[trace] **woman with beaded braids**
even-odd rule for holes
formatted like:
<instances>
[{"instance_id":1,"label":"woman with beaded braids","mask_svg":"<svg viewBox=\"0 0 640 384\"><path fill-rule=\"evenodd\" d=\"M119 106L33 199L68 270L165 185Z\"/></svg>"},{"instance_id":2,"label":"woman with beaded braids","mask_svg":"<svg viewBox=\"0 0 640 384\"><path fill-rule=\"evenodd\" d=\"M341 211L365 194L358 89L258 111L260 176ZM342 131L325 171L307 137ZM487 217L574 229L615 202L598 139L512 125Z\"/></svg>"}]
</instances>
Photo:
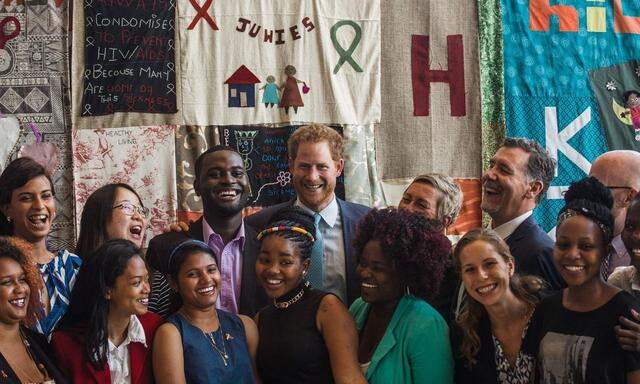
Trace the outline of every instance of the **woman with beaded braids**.
<instances>
[{"instance_id":1,"label":"woman with beaded braids","mask_svg":"<svg viewBox=\"0 0 640 384\"><path fill-rule=\"evenodd\" d=\"M558 270L568 285L563 291L546 298L538 305L531 321L532 333L540 343L537 351L539 383L596 383L600 384L617 383L640 383L640 353L625 351L617 342L614 329L621 315L629 317L632 309L640 312L640 307L630 294L606 283L601 277L601 265L608 251L612 237L613 220L610 210L614 201L609 190L595 178L591 177L572 184L564 197L566 205L559 214L553 258Z\"/></svg>"},{"instance_id":2,"label":"woman with beaded braids","mask_svg":"<svg viewBox=\"0 0 640 384\"><path fill-rule=\"evenodd\" d=\"M357 336L354 323L343 303L336 296L312 288L305 278L309 269L311 252L314 240L314 224L313 217L298 207L287 207L275 214L274 218L258 236L261 246L256 262L256 275L273 304L261 310L256 316L259 338L256 362L259 375L263 384L334 383L367 383L358 368L356 356Z\"/></svg>"}]
</instances>

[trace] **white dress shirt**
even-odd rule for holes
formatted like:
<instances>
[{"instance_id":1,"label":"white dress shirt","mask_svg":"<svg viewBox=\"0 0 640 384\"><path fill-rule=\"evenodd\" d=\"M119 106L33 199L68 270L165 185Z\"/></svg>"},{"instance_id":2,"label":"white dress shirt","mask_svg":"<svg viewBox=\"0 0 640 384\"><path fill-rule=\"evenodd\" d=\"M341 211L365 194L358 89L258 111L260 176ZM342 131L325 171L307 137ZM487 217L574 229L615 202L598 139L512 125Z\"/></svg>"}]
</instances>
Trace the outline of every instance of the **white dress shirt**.
<instances>
[{"instance_id":1,"label":"white dress shirt","mask_svg":"<svg viewBox=\"0 0 640 384\"><path fill-rule=\"evenodd\" d=\"M519 216L492 229L504 240L512 234L518 227L520 225L528 218L532 215L532 209Z\"/></svg>"},{"instance_id":2,"label":"white dress shirt","mask_svg":"<svg viewBox=\"0 0 640 384\"><path fill-rule=\"evenodd\" d=\"M143 344L147 348L144 330L137 316L131 315L126 338L119 346L116 346L108 339L108 349L107 356L110 373L111 381L112 384L131 384L131 374L129 352L129 344L133 342L138 342Z\"/></svg>"}]
</instances>

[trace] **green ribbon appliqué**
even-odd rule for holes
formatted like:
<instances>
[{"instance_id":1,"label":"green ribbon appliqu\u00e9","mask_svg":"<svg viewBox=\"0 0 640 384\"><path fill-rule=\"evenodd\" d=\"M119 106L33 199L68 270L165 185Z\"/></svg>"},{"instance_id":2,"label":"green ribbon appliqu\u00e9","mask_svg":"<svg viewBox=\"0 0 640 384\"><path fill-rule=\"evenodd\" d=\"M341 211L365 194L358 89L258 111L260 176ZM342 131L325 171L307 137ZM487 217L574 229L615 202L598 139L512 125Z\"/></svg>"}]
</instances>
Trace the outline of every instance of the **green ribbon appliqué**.
<instances>
[{"instance_id":1,"label":"green ribbon appliqu\u00e9","mask_svg":"<svg viewBox=\"0 0 640 384\"><path fill-rule=\"evenodd\" d=\"M353 58L352 56L361 39L362 31L361 27L356 22L349 20L343 20L336 23L331 29L331 39L334 47L340 56L340 58L333 71L333 74L337 74L342 65L347 62L353 67L356 72L363 72L363 70ZM346 50L341 46L337 39L337 33L338 29L345 25L353 28L355 32L355 36L348 49Z\"/></svg>"}]
</instances>

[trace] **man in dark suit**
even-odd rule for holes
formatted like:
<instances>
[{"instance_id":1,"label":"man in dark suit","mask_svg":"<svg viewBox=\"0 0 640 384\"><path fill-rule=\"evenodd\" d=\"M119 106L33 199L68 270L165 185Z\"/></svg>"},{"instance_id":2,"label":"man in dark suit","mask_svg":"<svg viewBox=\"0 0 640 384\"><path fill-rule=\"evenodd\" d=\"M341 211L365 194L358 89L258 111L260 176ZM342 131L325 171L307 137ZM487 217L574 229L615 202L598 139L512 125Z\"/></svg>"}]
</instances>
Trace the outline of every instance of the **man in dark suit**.
<instances>
[{"instance_id":1,"label":"man in dark suit","mask_svg":"<svg viewBox=\"0 0 640 384\"><path fill-rule=\"evenodd\" d=\"M202 198L203 208L203 216L198 220L190 224L186 234L190 237L207 243L217 256L218 267L221 274L221 287L217 287L219 296L216 306L229 312L244 314L252 317L267 301L266 295L255 279L255 259L258 248L255 228L245 222L242 216L242 210L247 206L250 196L250 186L243 160L239 153L230 147L215 146L200 155L196 161L194 187L196 194ZM170 253L174 234L166 233L152 238L147 253L147 259L151 267L156 270L162 270ZM165 315L168 310L168 286L154 273L153 287L149 305L151 310Z\"/></svg>"},{"instance_id":2,"label":"man in dark suit","mask_svg":"<svg viewBox=\"0 0 640 384\"><path fill-rule=\"evenodd\" d=\"M541 146L533 140L521 138L507 138L490 161L490 166L482 176L483 193L481 207L492 219L492 227L507 243L515 260L517 272L522 275L536 275L547 281L552 289L561 289L565 283L555 267L552 257L554 242L535 221L532 212L546 191L555 174L555 162Z\"/></svg>"},{"instance_id":3,"label":"man in dark suit","mask_svg":"<svg viewBox=\"0 0 640 384\"><path fill-rule=\"evenodd\" d=\"M323 246L321 281L321 289L334 293L348 305L360 296L360 284L355 272L357 261L351 244L359 219L369 211L368 207L358 204L347 202L337 198L334 192L337 178L342 173L344 165L342 137L334 130L324 125L314 124L297 129L288 141L289 167L292 177L292 181L297 197L287 202L266 208L255 214L247 217L246 222L259 230L264 229L278 210L286 206L296 205L316 216ZM310 271L311 279L315 273L312 260Z\"/></svg>"}]
</instances>

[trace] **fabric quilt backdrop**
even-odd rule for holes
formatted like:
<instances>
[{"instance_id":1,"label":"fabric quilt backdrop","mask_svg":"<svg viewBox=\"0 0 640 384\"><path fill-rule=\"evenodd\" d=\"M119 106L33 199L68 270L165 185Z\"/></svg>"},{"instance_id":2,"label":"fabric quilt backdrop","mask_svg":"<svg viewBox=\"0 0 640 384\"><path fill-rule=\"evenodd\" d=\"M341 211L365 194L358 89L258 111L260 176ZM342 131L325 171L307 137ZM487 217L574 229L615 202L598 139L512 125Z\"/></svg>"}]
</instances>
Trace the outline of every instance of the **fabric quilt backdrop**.
<instances>
[{"instance_id":1,"label":"fabric quilt backdrop","mask_svg":"<svg viewBox=\"0 0 640 384\"><path fill-rule=\"evenodd\" d=\"M361 1L335 0L272 1L268 0L204 1L178 1L180 48L180 69L182 96L182 114L186 124L209 125L256 124L293 121L335 124L362 124L378 122L380 118L380 7L378 0Z\"/></svg>"},{"instance_id":2,"label":"fabric quilt backdrop","mask_svg":"<svg viewBox=\"0 0 640 384\"><path fill-rule=\"evenodd\" d=\"M76 219L79 233L81 215L84 204L91 193L106 183L126 183L132 186L140 196L144 205L151 209L151 216L148 220L146 235L147 242L153 235L162 234L168 223L175 220L177 200L176 196L175 139L175 126L153 126L128 128L108 129L78 130L73 132L74 182L76 201Z\"/></svg>"},{"instance_id":3,"label":"fabric quilt backdrop","mask_svg":"<svg viewBox=\"0 0 640 384\"><path fill-rule=\"evenodd\" d=\"M533 0L523 1L503 1L504 84L505 90L507 135L531 137L542 144L558 162L557 172L547 196L536 211L538 220L548 232L554 230L557 212L563 206L562 193L570 183L587 175L594 159L609 149L639 149L640 135L636 135L632 119L634 111L626 108L623 96L626 90L640 90L640 66L636 60L640 55L640 3L626 0L600 1Z\"/></svg>"},{"instance_id":4,"label":"fabric quilt backdrop","mask_svg":"<svg viewBox=\"0 0 640 384\"><path fill-rule=\"evenodd\" d=\"M84 0L84 6L75 9L74 55L79 58L74 63L74 125L78 128L114 127L166 123L193 125L243 125L288 122L318 122L330 124L367 124L380 122L380 8L378 0L353 2L312 0L275 2L267 0L212 1L134 0L112 1Z\"/></svg>"},{"instance_id":5,"label":"fabric quilt backdrop","mask_svg":"<svg viewBox=\"0 0 640 384\"><path fill-rule=\"evenodd\" d=\"M0 162L4 164L17 156L21 146L35 142L35 137L28 125L32 122L45 141L55 145L59 152L59 163L52 176L55 185L57 214L48 241L52 249L69 248L73 243L74 228L73 219L73 192L71 182L72 175L69 125L68 70L68 2L60 0L51 1L37 0L4 0L0 6L0 26L2 30L0 40L0 117L12 115L10 119L0 119L0 134L3 157Z\"/></svg>"}]
</instances>

